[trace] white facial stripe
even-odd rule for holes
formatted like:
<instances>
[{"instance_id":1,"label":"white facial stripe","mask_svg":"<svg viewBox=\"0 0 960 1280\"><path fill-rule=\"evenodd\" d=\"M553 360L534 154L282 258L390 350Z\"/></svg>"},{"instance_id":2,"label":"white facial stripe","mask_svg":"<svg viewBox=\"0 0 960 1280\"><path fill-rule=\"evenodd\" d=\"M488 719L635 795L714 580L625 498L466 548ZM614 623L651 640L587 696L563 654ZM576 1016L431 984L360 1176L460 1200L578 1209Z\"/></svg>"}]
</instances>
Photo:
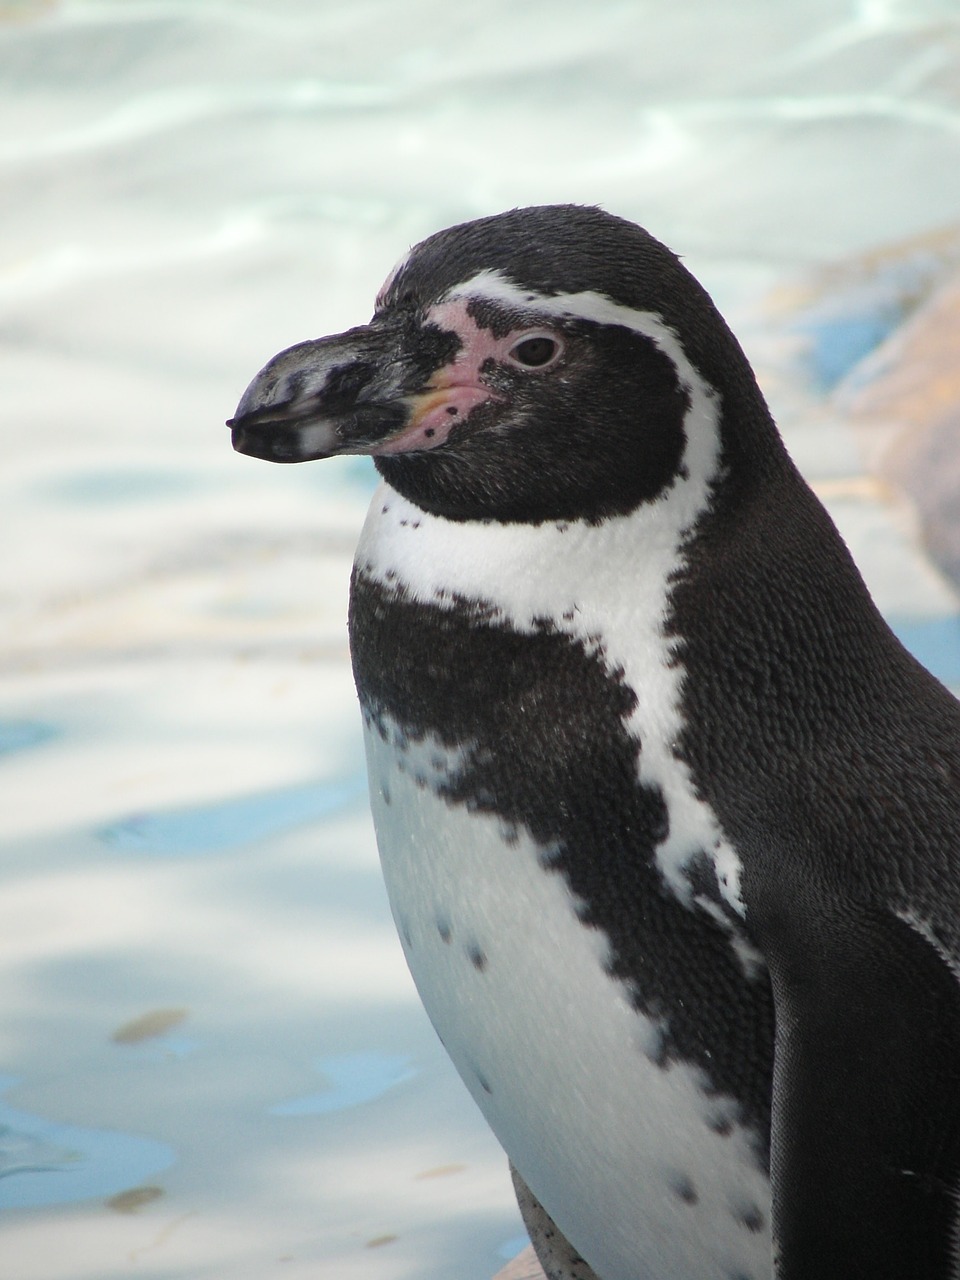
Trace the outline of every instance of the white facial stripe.
<instances>
[{"instance_id":1,"label":"white facial stripe","mask_svg":"<svg viewBox=\"0 0 960 1280\"><path fill-rule=\"evenodd\" d=\"M618 303L601 293L594 291L549 295L541 295L518 286L500 271L486 270L449 290L443 301L463 298L483 299L513 310L560 318L576 318L600 325L620 326L651 339L672 359L685 388L703 380L690 363L675 332L666 325L657 313L633 309Z\"/></svg>"},{"instance_id":2,"label":"white facial stripe","mask_svg":"<svg viewBox=\"0 0 960 1280\"><path fill-rule=\"evenodd\" d=\"M628 309L597 293L588 292L543 298L524 291L498 273L485 272L452 290L447 298L481 297L512 308L624 326L651 339L673 362L689 398L682 469L664 494L627 515L591 525L586 522L532 525L449 521L427 514L383 485L375 496L357 551L357 564L381 583L404 586L413 598L447 608L455 597L487 601L516 629L532 633L543 616L592 651L602 652L608 671L622 671L638 702L627 726L640 741L639 780L662 791L670 812L670 831L655 853L664 878L683 901L692 904L692 890L684 869L701 850L712 859L725 901L742 917L746 911L740 893L740 861L709 806L697 796L687 765L676 757L675 747L684 727L681 711L682 659L666 632L671 584L683 568L685 546L695 521L710 505L712 484L720 474L719 404L717 394L690 363L676 334L656 314ZM637 405L638 425L642 425L643 405Z\"/></svg>"},{"instance_id":3,"label":"white facial stripe","mask_svg":"<svg viewBox=\"0 0 960 1280\"><path fill-rule=\"evenodd\" d=\"M516 338L512 335L497 339L490 331L479 326L469 314L464 300L454 300L441 303L429 308L425 314L428 322L458 335L462 344L451 362L433 375L433 381L442 384L443 380L455 383L462 379L481 385L481 369L488 360L503 361Z\"/></svg>"}]
</instances>

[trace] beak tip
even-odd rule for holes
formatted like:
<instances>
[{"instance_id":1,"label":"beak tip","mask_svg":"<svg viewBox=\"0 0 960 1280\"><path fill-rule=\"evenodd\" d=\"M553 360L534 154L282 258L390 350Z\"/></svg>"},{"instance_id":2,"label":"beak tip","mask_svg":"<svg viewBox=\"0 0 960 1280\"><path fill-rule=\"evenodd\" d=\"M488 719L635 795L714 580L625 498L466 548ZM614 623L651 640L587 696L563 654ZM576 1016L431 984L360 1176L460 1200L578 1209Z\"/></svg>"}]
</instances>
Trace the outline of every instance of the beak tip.
<instances>
[{"instance_id":1,"label":"beak tip","mask_svg":"<svg viewBox=\"0 0 960 1280\"><path fill-rule=\"evenodd\" d=\"M229 421L232 449L245 455L277 463L296 463L327 458L343 451L334 424L323 420L278 422L275 418L259 419L256 414L241 414Z\"/></svg>"},{"instance_id":2,"label":"beak tip","mask_svg":"<svg viewBox=\"0 0 960 1280\"><path fill-rule=\"evenodd\" d=\"M362 328L331 337L303 342L275 356L256 376L242 396L234 414L226 423L231 431L233 448L240 453L274 462L300 462L323 459L343 453L371 453L384 440L403 430L408 423L409 411L395 377L384 372L394 367L389 358L392 348L382 333Z\"/></svg>"}]
</instances>

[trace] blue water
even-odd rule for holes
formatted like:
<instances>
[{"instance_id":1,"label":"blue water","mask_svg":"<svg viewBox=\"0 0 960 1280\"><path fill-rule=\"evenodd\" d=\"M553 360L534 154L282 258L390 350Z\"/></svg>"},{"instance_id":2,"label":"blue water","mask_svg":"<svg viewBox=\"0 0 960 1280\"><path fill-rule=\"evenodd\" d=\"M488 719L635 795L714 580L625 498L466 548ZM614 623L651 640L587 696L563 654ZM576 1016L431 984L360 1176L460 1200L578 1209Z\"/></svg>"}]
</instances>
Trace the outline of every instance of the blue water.
<instances>
[{"instance_id":1,"label":"blue water","mask_svg":"<svg viewBox=\"0 0 960 1280\"><path fill-rule=\"evenodd\" d=\"M22 721L11 721L9 722L0 722L0 757L9 753L20 752L40 745L56 737L58 732L56 726L40 722Z\"/></svg>"},{"instance_id":2,"label":"blue water","mask_svg":"<svg viewBox=\"0 0 960 1280\"><path fill-rule=\"evenodd\" d=\"M325 1091L276 1104L270 1108L270 1114L280 1116L322 1115L350 1108L379 1099L390 1090L413 1078L418 1073L406 1057L367 1052L358 1052L321 1059L316 1063L317 1070L326 1078L328 1086Z\"/></svg>"},{"instance_id":3,"label":"blue water","mask_svg":"<svg viewBox=\"0 0 960 1280\"><path fill-rule=\"evenodd\" d=\"M960 686L960 614L939 618L919 620L893 616L888 619L898 637L917 659L944 683L950 686Z\"/></svg>"},{"instance_id":4,"label":"blue water","mask_svg":"<svg viewBox=\"0 0 960 1280\"><path fill-rule=\"evenodd\" d=\"M891 333L902 318L902 311L878 312L872 309L863 314L850 314L826 317L799 325L798 330L809 337L808 358L817 385L825 392L832 389Z\"/></svg>"},{"instance_id":5,"label":"blue water","mask_svg":"<svg viewBox=\"0 0 960 1280\"><path fill-rule=\"evenodd\" d=\"M44 499L63 504L106 506L116 504L139 504L153 500L159 500L190 492L201 484L199 478L187 471L178 471L172 468L164 470L130 467L104 467L94 470L76 472L53 481L42 483L37 487Z\"/></svg>"},{"instance_id":6,"label":"blue water","mask_svg":"<svg viewBox=\"0 0 960 1280\"><path fill-rule=\"evenodd\" d=\"M125 851L161 856L198 855L219 852L240 845L256 842L322 819L365 798L368 792L364 776L328 783L320 782L165 812L136 815L108 825L100 831L100 838L109 845Z\"/></svg>"},{"instance_id":7,"label":"blue water","mask_svg":"<svg viewBox=\"0 0 960 1280\"><path fill-rule=\"evenodd\" d=\"M80 1127L20 1111L0 1099L0 1210L57 1205L97 1198L103 1200L164 1173L175 1162L175 1151L165 1143L124 1133ZM0 1077L0 1092L8 1092L19 1082L12 1077Z\"/></svg>"},{"instance_id":8,"label":"blue water","mask_svg":"<svg viewBox=\"0 0 960 1280\"><path fill-rule=\"evenodd\" d=\"M257 1280L280 1269L289 1280L487 1280L524 1240L501 1155L448 1064L407 977L386 902L366 807L345 632L346 580L374 474L368 459L283 469L232 454L224 424L255 371L283 346L367 320L378 285L411 243L442 225L520 204L562 199L598 203L643 223L677 249L718 298L756 364L787 438L820 482L850 486L857 451L830 410L828 390L857 371L943 265L924 242L878 272L872 251L960 221L960 20L954 0L684 0L661 6L607 0L460 5L296 0L24 0L0 12L0 332L0 511L0 1063L12 1102L0 1102L0 1269L20 1280L104 1280L136 1274ZM845 498L844 527L899 636L942 680L960 687L957 604L886 510L857 495ZM814 274L821 286L795 316L774 313L768 297ZM133 1044L116 1041L116 1031L175 1008L184 1022Z\"/></svg>"}]
</instances>

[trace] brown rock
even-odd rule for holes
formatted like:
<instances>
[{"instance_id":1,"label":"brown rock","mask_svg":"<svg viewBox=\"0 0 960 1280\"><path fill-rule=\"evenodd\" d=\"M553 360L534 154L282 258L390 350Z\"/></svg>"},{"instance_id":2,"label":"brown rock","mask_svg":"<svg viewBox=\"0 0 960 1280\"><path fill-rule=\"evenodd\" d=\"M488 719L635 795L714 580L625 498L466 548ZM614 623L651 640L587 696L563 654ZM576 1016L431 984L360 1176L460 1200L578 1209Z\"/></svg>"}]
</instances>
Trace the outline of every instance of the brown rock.
<instances>
[{"instance_id":1,"label":"brown rock","mask_svg":"<svg viewBox=\"0 0 960 1280\"><path fill-rule=\"evenodd\" d=\"M536 1258L533 1248L529 1246L495 1275L494 1280L546 1280L545 1274Z\"/></svg>"},{"instance_id":2,"label":"brown rock","mask_svg":"<svg viewBox=\"0 0 960 1280\"><path fill-rule=\"evenodd\" d=\"M871 468L908 499L917 511L922 535L933 560L960 586L960 272L949 278L909 320L861 364L837 392L836 402L853 422Z\"/></svg>"},{"instance_id":3,"label":"brown rock","mask_svg":"<svg viewBox=\"0 0 960 1280\"><path fill-rule=\"evenodd\" d=\"M856 368L852 376L841 385L836 394L837 402L861 428L883 428L897 432L927 425L945 415L951 408L960 406L960 273L956 273L944 283L912 317Z\"/></svg>"},{"instance_id":4,"label":"brown rock","mask_svg":"<svg viewBox=\"0 0 960 1280\"><path fill-rule=\"evenodd\" d=\"M881 473L911 501L918 514L924 541L932 559L954 584L960 586L960 400L943 417L931 423L904 432L896 438L882 461Z\"/></svg>"}]
</instances>

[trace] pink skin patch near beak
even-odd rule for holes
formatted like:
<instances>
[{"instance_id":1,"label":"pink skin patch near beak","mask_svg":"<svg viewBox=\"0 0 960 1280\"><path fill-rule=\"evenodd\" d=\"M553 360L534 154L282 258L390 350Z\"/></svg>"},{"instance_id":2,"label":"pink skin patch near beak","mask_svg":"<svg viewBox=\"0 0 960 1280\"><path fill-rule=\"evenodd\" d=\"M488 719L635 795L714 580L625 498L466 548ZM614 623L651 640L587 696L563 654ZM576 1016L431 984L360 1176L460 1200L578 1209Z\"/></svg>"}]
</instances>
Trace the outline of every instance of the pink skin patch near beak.
<instances>
[{"instance_id":1,"label":"pink skin patch near beak","mask_svg":"<svg viewBox=\"0 0 960 1280\"><path fill-rule=\"evenodd\" d=\"M454 426L464 419L476 406L494 397L489 388L459 384L439 387L416 398L417 404L413 419L401 432L385 440L373 451L376 456L431 449L445 442Z\"/></svg>"},{"instance_id":2,"label":"pink skin patch near beak","mask_svg":"<svg viewBox=\"0 0 960 1280\"><path fill-rule=\"evenodd\" d=\"M489 361L502 361L516 341L515 333L498 339L489 330L479 327L467 311L467 299L461 298L438 304L426 311L426 322L456 333L462 344L453 361L434 373L424 392L413 398L415 408L411 422L399 432L383 441L372 452L376 455L388 455L436 448L447 440L453 428L484 402L504 398L481 382L481 368Z\"/></svg>"}]
</instances>

